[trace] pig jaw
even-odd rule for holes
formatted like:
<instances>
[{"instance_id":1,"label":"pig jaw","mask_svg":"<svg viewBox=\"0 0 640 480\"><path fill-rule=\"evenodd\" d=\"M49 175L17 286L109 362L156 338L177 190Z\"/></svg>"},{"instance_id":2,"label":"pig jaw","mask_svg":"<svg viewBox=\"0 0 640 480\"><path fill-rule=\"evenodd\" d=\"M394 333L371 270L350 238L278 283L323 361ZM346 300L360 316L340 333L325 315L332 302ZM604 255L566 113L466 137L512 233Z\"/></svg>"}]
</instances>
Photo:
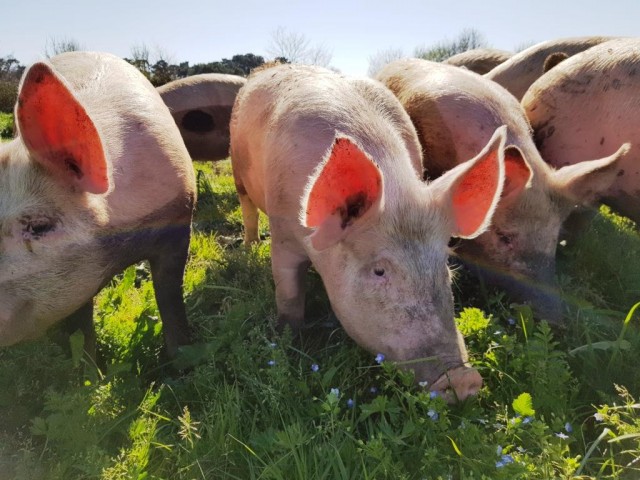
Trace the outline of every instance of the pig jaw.
<instances>
[{"instance_id":1,"label":"pig jaw","mask_svg":"<svg viewBox=\"0 0 640 480\"><path fill-rule=\"evenodd\" d=\"M404 368L414 369L417 382L434 383L449 371L463 366L468 359L464 342L453 321L454 313L446 251L438 243L441 239L432 242L407 240L382 242L384 235L378 230L363 232L356 241L344 241L312 259L324 282L333 310L348 334L360 345L374 354L383 353L388 360L396 361ZM478 391L480 383L475 375L465 375L466 387L461 384L463 376L459 375L458 387L460 399ZM375 238L377 248L370 247Z\"/></svg>"}]
</instances>

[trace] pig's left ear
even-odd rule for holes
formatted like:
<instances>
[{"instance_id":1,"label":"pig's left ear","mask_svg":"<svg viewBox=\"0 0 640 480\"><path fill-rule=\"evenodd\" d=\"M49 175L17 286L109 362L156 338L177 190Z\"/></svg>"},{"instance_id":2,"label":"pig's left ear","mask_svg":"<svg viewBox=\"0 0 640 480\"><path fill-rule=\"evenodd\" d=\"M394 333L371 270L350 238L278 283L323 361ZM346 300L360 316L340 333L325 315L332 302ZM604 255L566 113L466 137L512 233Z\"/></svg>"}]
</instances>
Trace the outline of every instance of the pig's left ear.
<instances>
[{"instance_id":1,"label":"pig's left ear","mask_svg":"<svg viewBox=\"0 0 640 480\"><path fill-rule=\"evenodd\" d=\"M316 250L323 250L335 244L345 237L355 223L368 213L379 211L382 207L383 195L383 180L382 173L369 157L350 138L338 137L335 141L326 159L320 164L311 177L306 187L302 203L301 222L304 226L316 229L310 238L313 246Z\"/></svg>"},{"instance_id":2,"label":"pig's left ear","mask_svg":"<svg viewBox=\"0 0 640 480\"><path fill-rule=\"evenodd\" d=\"M489 142L481 152L473 159L459 165L434 181L428 186L435 190L434 197L443 203L442 207L446 216L450 219L451 235L463 238L473 238L481 234L488 226L503 189L505 175L504 158L504 147L506 135L506 125L498 128Z\"/></svg>"},{"instance_id":3,"label":"pig's left ear","mask_svg":"<svg viewBox=\"0 0 640 480\"><path fill-rule=\"evenodd\" d=\"M66 82L54 72L49 64L41 62L30 67L23 77L16 107L16 117L20 136L33 158L59 179L84 191L98 194L106 192L109 188L108 169L101 140L96 127L84 108L74 96Z\"/></svg>"}]
</instances>

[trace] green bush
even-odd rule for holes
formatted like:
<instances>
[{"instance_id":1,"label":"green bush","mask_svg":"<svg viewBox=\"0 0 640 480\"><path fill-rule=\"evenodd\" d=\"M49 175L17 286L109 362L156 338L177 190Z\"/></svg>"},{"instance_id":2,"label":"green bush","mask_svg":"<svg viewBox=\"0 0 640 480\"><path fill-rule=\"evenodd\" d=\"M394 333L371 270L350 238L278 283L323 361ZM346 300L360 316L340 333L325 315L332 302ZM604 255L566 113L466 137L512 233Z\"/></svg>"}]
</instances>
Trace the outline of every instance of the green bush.
<instances>
[{"instance_id":1,"label":"green bush","mask_svg":"<svg viewBox=\"0 0 640 480\"><path fill-rule=\"evenodd\" d=\"M9 113L0 113L0 139L9 139L13 137L14 131L14 123L13 114Z\"/></svg>"}]
</instances>

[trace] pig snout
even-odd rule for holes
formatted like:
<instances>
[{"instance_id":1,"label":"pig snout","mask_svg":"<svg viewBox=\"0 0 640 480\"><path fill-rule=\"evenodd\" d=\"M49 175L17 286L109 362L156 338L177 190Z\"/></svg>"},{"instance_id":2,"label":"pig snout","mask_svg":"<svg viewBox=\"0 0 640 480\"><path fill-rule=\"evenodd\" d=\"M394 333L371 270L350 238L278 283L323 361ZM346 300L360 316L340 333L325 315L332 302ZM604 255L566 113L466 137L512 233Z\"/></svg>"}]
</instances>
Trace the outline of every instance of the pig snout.
<instances>
[{"instance_id":1,"label":"pig snout","mask_svg":"<svg viewBox=\"0 0 640 480\"><path fill-rule=\"evenodd\" d=\"M458 366L444 373L436 382L432 384L430 390L436 392L440 395L449 403L453 403L464 400L470 396L477 394L483 383L482 377L475 368L464 366Z\"/></svg>"},{"instance_id":2,"label":"pig snout","mask_svg":"<svg viewBox=\"0 0 640 480\"><path fill-rule=\"evenodd\" d=\"M0 347L5 346L9 346L34 336L35 325L33 323L23 320L32 318L32 313L34 305L31 300L25 300L18 302L6 302L0 306ZM4 299L0 298L0 304Z\"/></svg>"}]
</instances>

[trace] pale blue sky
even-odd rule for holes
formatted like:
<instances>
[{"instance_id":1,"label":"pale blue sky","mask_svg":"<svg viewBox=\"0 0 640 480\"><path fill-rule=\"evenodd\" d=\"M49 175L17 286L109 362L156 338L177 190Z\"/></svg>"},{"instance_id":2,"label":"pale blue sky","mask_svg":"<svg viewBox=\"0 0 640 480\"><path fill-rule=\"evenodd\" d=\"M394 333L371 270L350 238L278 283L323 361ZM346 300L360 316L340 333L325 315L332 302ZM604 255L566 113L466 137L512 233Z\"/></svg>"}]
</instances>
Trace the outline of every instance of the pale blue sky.
<instances>
[{"instance_id":1,"label":"pale blue sky","mask_svg":"<svg viewBox=\"0 0 640 480\"><path fill-rule=\"evenodd\" d=\"M77 40L85 49L107 51L123 57L129 56L133 44L146 44L151 50L158 45L175 61L204 62L228 58L238 53L252 53L265 56L273 31L280 27L303 34L315 45L321 45L333 53L332 65L349 74L366 74L370 57L380 50L399 48L410 55L416 47L454 38L465 28L474 28L482 33L493 47L511 50L518 45L562 37L600 34L640 36L640 0L509 0L446 0L434 1L372 0L368 1L326 0L321 1L261 0L114 0L106 1L84 0L7 0L1 8L0 56L12 54L25 65L42 58L47 40L55 37Z\"/></svg>"}]
</instances>

